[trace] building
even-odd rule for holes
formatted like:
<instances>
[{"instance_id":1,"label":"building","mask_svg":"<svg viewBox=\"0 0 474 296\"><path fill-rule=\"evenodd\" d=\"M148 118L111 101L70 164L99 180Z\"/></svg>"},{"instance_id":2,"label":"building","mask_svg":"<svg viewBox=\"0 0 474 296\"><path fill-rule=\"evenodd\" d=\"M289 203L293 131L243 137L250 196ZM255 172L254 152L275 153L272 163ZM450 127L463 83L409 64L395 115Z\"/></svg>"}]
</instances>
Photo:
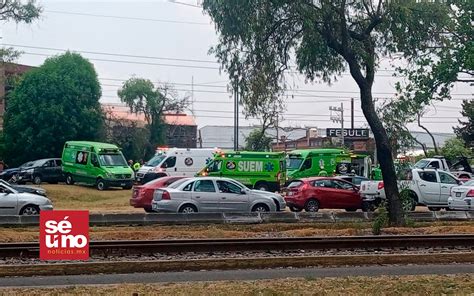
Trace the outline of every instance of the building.
<instances>
[{"instance_id":1,"label":"building","mask_svg":"<svg viewBox=\"0 0 474 296\"><path fill-rule=\"evenodd\" d=\"M165 125L165 135L166 145L170 147L185 148L197 148L197 125L193 116L182 113L166 113L163 117ZM114 118L115 121L119 120L121 124L129 125L133 124L138 127L144 127L146 124L146 120L144 114L139 114L131 113L129 107L119 104L102 104L102 108L106 113L108 118Z\"/></svg>"},{"instance_id":2,"label":"building","mask_svg":"<svg viewBox=\"0 0 474 296\"><path fill-rule=\"evenodd\" d=\"M34 68L34 67L26 65L11 63L0 63L0 130L3 130L3 125L4 115L6 108L7 103L6 96L12 88L10 80L20 76L30 70Z\"/></svg>"}]
</instances>

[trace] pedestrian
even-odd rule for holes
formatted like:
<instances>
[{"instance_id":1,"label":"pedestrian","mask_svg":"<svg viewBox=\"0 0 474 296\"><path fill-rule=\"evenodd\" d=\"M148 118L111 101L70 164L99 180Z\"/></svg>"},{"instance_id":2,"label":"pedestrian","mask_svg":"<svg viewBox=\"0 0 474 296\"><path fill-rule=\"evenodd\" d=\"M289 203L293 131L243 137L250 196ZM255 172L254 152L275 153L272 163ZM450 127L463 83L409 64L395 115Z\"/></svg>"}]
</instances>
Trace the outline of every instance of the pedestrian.
<instances>
[{"instance_id":1,"label":"pedestrian","mask_svg":"<svg viewBox=\"0 0 474 296\"><path fill-rule=\"evenodd\" d=\"M129 159L131 160L128 160L128 164L130 168L133 168L133 160Z\"/></svg>"},{"instance_id":2,"label":"pedestrian","mask_svg":"<svg viewBox=\"0 0 474 296\"><path fill-rule=\"evenodd\" d=\"M2 172L6 167L6 166L3 160L0 160L0 172Z\"/></svg>"}]
</instances>

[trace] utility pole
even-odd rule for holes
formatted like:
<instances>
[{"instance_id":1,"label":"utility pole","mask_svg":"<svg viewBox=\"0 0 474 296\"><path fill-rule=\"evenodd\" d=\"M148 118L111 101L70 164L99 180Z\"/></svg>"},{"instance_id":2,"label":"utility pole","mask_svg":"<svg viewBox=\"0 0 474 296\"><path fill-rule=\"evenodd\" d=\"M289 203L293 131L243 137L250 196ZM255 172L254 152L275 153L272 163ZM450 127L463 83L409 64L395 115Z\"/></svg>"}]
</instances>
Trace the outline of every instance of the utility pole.
<instances>
[{"instance_id":1,"label":"utility pole","mask_svg":"<svg viewBox=\"0 0 474 296\"><path fill-rule=\"evenodd\" d=\"M341 124L341 145L343 149L345 144L344 141L344 110L343 103L341 103L341 107L336 107L330 106L328 110L333 111L340 114L333 116L331 115L330 119L334 122L340 122Z\"/></svg>"},{"instance_id":2,"label":"utility pole","mask_svg":"<svg viewBox=\"0 0 474 296\"><path fill-rule=\"evenodd\" d=\"M234 88L234 151L238 151L239 147L239 99L238 83L237 82Z\"/></svg>"},{"instance_id":3,"label":"utility pole","mask_svg":"<svg viewBox=\"0 0 474 296\"><path fill-rule=\"evenodd\" d=\"M191 84L191 112L194 116L194 79L192 75Z\"/></svg>"}]
</instances>

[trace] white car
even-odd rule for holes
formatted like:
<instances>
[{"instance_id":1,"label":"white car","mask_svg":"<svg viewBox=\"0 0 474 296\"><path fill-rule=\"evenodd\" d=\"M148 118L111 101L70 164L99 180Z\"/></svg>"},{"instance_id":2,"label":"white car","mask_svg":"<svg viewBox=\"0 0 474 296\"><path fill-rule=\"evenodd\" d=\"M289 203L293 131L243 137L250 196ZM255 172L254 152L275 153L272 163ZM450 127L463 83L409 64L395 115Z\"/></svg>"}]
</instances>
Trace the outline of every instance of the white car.
<instances>
[{"instance_id":1,"label":"white car","mask_svg":"<svg viewBox=\"0 0 474 296\"><path fill-rule=\"evenodd\" d=\"M152 205L152 210L158 212L188 213L201 212L267 212L284 211L286 207L286 203L281 195L269 192L249 189L242 184L234 180L228 178L212 177L197 177L179 180L172 184L168 187L155 190Z\"/></svg>"},{"instance_id":2,"label":"white car","mask_svg":"<svg viewBox=\"0 0 474 296\"><path fill-rule=\"evenodd\" d=\"M0 215L39 215L40 211L45 210L52 210L53 206L51 200L43 196L36 194L21 192L19 192L11 187L2 182L0 185Z\"/></svg>"},{"instance_id":3,"label":"white car","mask_svg":"<svg viewBox=\"0 0 474 296\"><path fill-rule=\"evenodd\" d=\"M448 204L450 209L457 210L474 210L474 180L470 180L460 186L452 187L450 196L448 199Z\"/></svg>"}]
</instances>

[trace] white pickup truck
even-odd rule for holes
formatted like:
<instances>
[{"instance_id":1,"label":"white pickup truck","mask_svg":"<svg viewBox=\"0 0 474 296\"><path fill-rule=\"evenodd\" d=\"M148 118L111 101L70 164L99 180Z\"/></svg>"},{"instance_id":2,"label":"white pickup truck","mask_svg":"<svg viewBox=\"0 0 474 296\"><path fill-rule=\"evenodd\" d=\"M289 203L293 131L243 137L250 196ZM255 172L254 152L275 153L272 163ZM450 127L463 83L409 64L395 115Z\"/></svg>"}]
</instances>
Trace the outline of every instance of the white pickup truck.
<instances>
[{"instance_id":1,"label":"white pickup truck","mask_svg":"<svg viewBox=\"0 0 474 296\"><path fill-rule=\"evenodd\" d=\"M408 192L412 198L402 205L406 211L413 211L417 205L425 205L431 210L439 210L442 208L448 208L448 200L450 193L452 187L457 186L461 183L455 176L448 172L434 169L417 169L416 168L408 171L406 180L398 181L399 190L408 190ZM360 196L366 199L372 199L380 201L385 199L385 194L383 181L363 181L360 186Z\"/></svg>"},{"instance_id":2,"label":"white pickup truck","mask_svg":"<svg viewBox=\"0 0 474 296\"><path fill-rule=\"evenodd\" d=\"M460 157L457 162L450 166L446 160L443 156L435 156L432 158L425 158L418 161L414 166L414 168L423 169L429 168L433 169L437 169L445 171L452 173L456 177L462 179L472 179L472 169L469 164L466 157Z\"/></svg>"}]
</instances>

